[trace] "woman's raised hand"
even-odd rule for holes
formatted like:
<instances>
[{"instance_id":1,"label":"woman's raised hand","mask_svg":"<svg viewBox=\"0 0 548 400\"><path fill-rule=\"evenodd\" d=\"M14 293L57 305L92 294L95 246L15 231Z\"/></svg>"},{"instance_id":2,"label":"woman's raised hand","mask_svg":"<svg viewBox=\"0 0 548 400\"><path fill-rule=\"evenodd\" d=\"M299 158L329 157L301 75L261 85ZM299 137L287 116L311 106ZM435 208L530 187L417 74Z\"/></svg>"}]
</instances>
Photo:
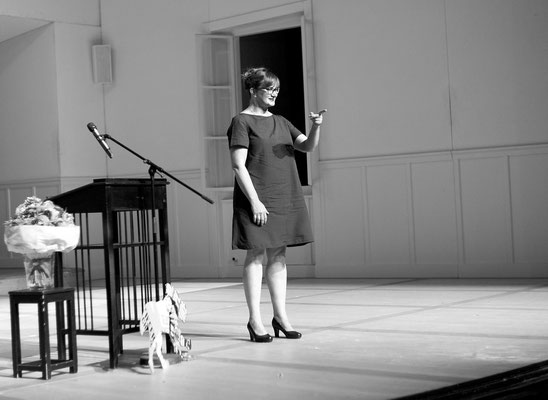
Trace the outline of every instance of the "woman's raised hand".
<instances>
[{"instance_id":1,"label":"woman's raised hand","mask_svg":"<svg viewBox=\"0 0 548 400\"><path fill-rule=\"evenodd\" d=\"M315 125L321 125L323 121L323 116L321 115L327 111L327 109L323 109L317 113L310 112L309 114L309 118L313 123Z\"/></svg>"}]
</instances>

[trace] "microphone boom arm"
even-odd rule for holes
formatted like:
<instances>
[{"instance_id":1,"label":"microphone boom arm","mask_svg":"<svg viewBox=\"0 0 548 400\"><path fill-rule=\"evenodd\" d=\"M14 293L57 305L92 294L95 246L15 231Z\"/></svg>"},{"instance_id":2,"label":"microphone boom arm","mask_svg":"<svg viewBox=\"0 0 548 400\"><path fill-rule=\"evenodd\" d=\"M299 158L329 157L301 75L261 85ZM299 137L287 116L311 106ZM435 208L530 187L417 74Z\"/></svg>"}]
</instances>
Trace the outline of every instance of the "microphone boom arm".
<instances>
[{"instance_id":1,"label":"microphone boom arm","mask_svg":"<svg viewBox=\"0 0 548 400\"><path fill-rule=\"evenodd\" d=\"M112 140L114 142L118 145L142 160L145 164L149 165L150 169L149 170L154 172L158 172L165 175L169 177L180 184L199 196L210 204L214 204L214 201L196 190L172 175L166 171L161 167L149 160L143 157L139 154L126 146L108 134L102 134L103 138Z\"/></svg>"}]
</instances>

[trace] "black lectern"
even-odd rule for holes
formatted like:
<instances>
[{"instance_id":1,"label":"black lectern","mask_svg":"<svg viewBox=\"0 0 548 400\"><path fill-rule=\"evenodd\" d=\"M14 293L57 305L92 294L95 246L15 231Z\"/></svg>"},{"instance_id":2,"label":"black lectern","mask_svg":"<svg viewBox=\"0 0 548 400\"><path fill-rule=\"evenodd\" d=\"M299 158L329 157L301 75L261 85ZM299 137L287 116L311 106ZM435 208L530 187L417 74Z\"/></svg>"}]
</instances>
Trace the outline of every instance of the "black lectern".
<instances>
[{"instance_id":1,"label":"black lectern","mask_svg":"<svg viewBox=\"0 0 548 400\"><path fill-rule=\"evenodd\" d=\"M56 286L63 286L63 272L74 271L71 286L75 285L76 319L76 333L86 335L108 335L109 341L110 369L118 367L118 357L123 351L123 334L139 331L140 316L146 302L160 300L163 296L165 283L170 283L166 187L166 179L156 179L154 183L154 193L149 179L95 179L92 183L50 198L56 204L75 215L75 223L81 227L81 236L79 246L67 256L57 252L56 275Z\"/></svg>"}]
</instances>

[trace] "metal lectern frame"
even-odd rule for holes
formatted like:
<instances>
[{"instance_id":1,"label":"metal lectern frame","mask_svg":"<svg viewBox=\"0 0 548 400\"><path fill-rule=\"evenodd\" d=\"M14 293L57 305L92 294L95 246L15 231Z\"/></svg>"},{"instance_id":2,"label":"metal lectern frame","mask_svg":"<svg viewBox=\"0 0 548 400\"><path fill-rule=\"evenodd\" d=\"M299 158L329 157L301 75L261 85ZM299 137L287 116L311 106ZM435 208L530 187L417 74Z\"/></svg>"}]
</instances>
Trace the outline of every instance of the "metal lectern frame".
<instances>
[{"instance_id":1,"label":"metal lectern frame","mask_svg":"<svg viewBox=\"0 0 548 400\"><path fill-rule=\"evenodd\" d=\"M119 355L123 353L123 334L138 332L141 312L146 302L159 300L163 295L165 284L170 282L169 241L166 190L166 179L156 179L154 186L154 197L149 179L95 179L92 183L68 192L49 198L56 204L75 215L75 222L82 229L79 245L68 256L57 252L56 273L56 286L63 286L65 279L70 286L75 286L76 318L77 335L104 335L109 337L109 348L110 368L117 368ZM159 237L155 239L152 214L157 214ZM107 324L101 305L106 300ZM69 271L73 272L72 276L65 276Z\"/></svg>"}]
</instances>

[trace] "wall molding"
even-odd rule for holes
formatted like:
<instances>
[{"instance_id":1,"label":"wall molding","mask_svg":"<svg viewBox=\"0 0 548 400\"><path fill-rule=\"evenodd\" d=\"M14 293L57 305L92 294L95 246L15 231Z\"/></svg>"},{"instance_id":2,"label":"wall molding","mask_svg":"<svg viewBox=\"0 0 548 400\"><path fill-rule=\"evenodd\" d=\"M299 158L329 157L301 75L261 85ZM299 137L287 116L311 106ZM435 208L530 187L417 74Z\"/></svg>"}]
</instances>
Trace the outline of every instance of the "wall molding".
<instances>
[{"instance_id":1,"label":"wall molding","mask_svg":"<svg viewBox=\"0 0 548 400\"><path fill-rule=\"evenodd\" d=\"M301 14L308 9L307 3L311 0L307 0L305 1L300 1L288 4L250 12L234 16L208 21L206 25L209 32L217 32L257 23L294 14Z\"/></svg>"},{"instance_id":2,"label":"wall molding","mask_svg":"<svg viewBox=\"0 0 548 400\"><path fill-rule=\"evenodd\" d=\"M326 168L345 168L372 165L377 164L381 165L394 164L406 164L412 162L429 162L460 158L474 158L497 157L505 155L515 155L548 154L548 143L538 143L540 144L515 145L504 146L475 148L426 152L422 152L395 154L376 155L356 158L345 158L337 159L319 160L319 166Z\"/></svg>"}]
</instances>

